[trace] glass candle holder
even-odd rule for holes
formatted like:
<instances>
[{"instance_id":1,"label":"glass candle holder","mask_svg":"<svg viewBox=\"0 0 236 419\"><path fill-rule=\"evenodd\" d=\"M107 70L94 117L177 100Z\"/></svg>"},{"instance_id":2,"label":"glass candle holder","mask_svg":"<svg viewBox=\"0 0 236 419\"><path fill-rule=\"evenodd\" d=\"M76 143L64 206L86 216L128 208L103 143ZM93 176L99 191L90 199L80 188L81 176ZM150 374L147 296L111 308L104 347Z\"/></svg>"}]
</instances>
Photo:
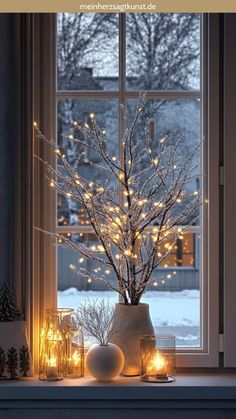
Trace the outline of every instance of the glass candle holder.
<instances>
[{"instance_id":1,"label":"glass candle holder","mask_svg":"<svg viewBox=\"0 0 236 419\"><path fill-rule=\"evenodd\" d=\"M72 312L71 319L71 326L66 336L67 347L66 368L66 372L65 376L68 378L79 378L84 376L84 340L82 327L78 320L76 315Z\"/></svg>"},{"instance_id":2,"label":"glass candle holder","mask_svg":"<svg viewBox=\"0 0 236 419\"><path fill-rule=\"evenodd\" d=\"M140 341L141 381L153 382L166 383L175 381L175 336L170 334L156 334L158 335L142 336Z\"/></svg>"},{"instance_id":3,"label":"glass candle holder","mask_svg":"<svg viewBox=\"0 0 236 419\"><path fill-rule=\"evenodd\" d=\"M66 326L69 322L69 319L73 310L69 309L51 309L46 311L46 320L43 327L41 331L40 342L40 355L39 378L42 380L53 381L62 380L65 373L66 358L66 354L65 333Z\"/></svg>"},{"instance_id":4,"label":"glass candle holder","mask_svg":"<svg viewBox=\"0 0 236 419\"><path fill-rule=\"evenodd\" d=\"M43 328L41 332L40 347L40 365L39 378L43 380L50 380L48 381L60 380L64 377L71 378L76 378L84 376L84 350L83 333L81 325L78 322L74 310L65 308L60 309L53 309L47 310L47 317Z\"/></svg>"}]
</instances>

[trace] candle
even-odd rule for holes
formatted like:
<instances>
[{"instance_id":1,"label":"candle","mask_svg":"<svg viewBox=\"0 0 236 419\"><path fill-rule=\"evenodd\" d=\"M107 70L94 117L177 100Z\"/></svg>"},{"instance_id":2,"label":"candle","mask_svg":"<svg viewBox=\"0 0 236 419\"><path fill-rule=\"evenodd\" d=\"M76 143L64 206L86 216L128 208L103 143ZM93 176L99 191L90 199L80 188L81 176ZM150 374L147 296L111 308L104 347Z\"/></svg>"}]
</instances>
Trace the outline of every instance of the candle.
<instances>
[{"instance_id":1,"label":"candle","mask_svg":"<svg viewBox=\"0 0 236 419\"><path fill-rule=\"evenodd\" d=\"M75 367L80 365L81 359L79 352L77 350L73 353L72 358L72 362Z\"/></svg>"},{"instance_id":2,"label":"candle","mask_svg":"<svg viewBox=\"0 0 236 419\"><path fill-rule=\"evenodd\" d=\"M57 361L56 357L51 357L48 362L47 373L47 378L50 379L58 379L58 368Z\"/></svg>"},{"instance_id":3,"label":"candle","mask_svg":"<svg viewBox=\"0 0 236 419\"><path fill-rule=\"evenodd\" d=\"M168 363L168 362L164 355L157 351L153 357L151 359L148 366L148 374L153 375L154 375L165 378L167 377Z\"/></svg>"}]
</instances>

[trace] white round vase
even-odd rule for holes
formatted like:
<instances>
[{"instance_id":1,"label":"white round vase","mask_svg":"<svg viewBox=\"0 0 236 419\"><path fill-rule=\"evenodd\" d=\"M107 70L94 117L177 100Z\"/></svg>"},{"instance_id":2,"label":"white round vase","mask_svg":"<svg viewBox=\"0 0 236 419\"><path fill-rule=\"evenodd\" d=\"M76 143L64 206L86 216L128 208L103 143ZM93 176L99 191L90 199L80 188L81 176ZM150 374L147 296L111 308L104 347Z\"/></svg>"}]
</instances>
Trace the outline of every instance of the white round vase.
<instances>
[{"instance_id":1,"label":"white round vase","mask_svg":"<svg viewBox=\"0 0 236 419\"><path fill-rule=\"evenodd\" d=\"M90 348L86 356L86 360L85 360L87 368L91 375L99 381L110 381L120 374L123 368L124 364L124 356L122 350L115 344L110 343L106 345L97 344Z\"/></svg>"}]
</instances>

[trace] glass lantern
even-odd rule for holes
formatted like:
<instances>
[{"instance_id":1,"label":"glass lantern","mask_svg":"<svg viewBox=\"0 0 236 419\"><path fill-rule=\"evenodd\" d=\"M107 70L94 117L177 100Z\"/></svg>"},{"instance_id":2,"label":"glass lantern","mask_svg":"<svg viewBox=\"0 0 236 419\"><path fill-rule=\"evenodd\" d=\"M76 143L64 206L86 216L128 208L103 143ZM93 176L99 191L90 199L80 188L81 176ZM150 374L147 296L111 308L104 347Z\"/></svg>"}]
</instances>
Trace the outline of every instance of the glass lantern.
<instances>
[{"instance_id":1,"label":"glass lantern","mask_svg":"<svg viewBox=\"0 0 236 419\"><path fill-rule=\"evenodd\" d=\"M41 380L54 381L63 379L65 368L66 355L65 336L64 329L73 310L67 309L51 309L46 311L46 320L44 326L41 331L40 342L40 362L39 377Z\"/></svg>"},{"instance_id":2,"label":"glass lantern","mask_svg":"<svg viewBox=\"0 0 236 419\"><path fill-rule=\"evenodd\" d=\"M175 348L175 336L170 334L156 334L158 335L142 336L140 342L141 380L143 381L161 383L167 383L175 381L175 357L176 353Z\"/></svg>"},{"instance_id":3,"label":"glass lantern","mask_svg":"<svg viewBox=\"0 0 236 419\"><path fill-rule=\"evenodd\" d=\"M40 345L40 365L39 378L42 380L53 381L60 380L64 377L79 377L83 376L84 361L83 344L83 334L81 326L78 323L72 309L63 308L61 309L53 309L47 310L47 315L45 324L41 332Z\"/></svg>"},{"instance_id":4,"label":"glass lantern","mask_svg":"<svg viewBox=\"0 0 236 419\"><path fill-rule=\"evenodd\" d=\"M78 320L78 319L75 313L72 313L71 318L71 326L69 331L66 337L67 345L67 352L66 371L65 376L68 378L79 378L84 376L84 340L82 327Z\"/></svg>"}]
</instances>

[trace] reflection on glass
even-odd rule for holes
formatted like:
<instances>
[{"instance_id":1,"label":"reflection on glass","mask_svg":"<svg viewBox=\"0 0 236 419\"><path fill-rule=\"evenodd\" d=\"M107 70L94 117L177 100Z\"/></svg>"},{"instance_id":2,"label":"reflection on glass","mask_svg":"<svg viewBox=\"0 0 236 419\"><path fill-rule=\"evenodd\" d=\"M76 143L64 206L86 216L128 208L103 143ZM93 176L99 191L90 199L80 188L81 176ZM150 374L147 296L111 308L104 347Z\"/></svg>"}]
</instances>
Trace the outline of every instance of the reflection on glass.
<instances>
[{"instance_id":1,"label":"reflection on glass","mask_svg":"<svg viewBox=\"0 0 236 419\"><path fill-rule=\"evenodd\" d=\"M57 16L57 53L58 75L58 90L113 90L118 88L118 16L114 14L108 14L100 13L96 14L88 13L59 13Z\"/></svg>"},{"instance_id":2,"label":"reflection on glass","mask_svg":"<svg viewBox=\"0 0 236 419\"><path fill-rule=\"evenodd\" d=\"M78 162L78 173L83 177L92 182L99 182L106 179L108 183L112 181L107 176L107 172L103 169L104 163L96 152L83 145L83 138L76 127L75 123L92 125L92 118L96 118L97 122L103 129L107 139L107 146L111 155L119 159L118 134L118 102L115 100L66 100L58 102L58 145L62 153L66 155L68 161L72 166ZM89 224L86 212L83 206L77 202L58 194L57 204L58 210L58 225L62 226L71 225L80 225L84 226ZM75 141L80 139L80 143ZM90 164L92 161L93 165Z\"/></svg>"},{"instance_id":3,"label":"reflection on glass","mask_svg":"<svg viewBox=\"0 0 236 419\"><path fill-rule=\"evenodd\" d=\"M194 268L196 266L195 243L196 238L194 233L185 233L178 238L172 250L165 260L159 265L162 267L179 267L177 266L186 267L190 267ZM158 247L158 256L160 259L165 252L167 244L162 243Z\"/></svg>"},{"instance_id":4,"label":"reflection on glass","mask_svg":"<svg viewBox=\"0 0 236 419\"><path fill-rule=\"evenodd\" d=\"M157 13L127 14L127 37L126 41L127 57L127 88L133 90L182 90L199 89L200 83L200 15L191 13L183 14Z\"/></svg>"}]
</instances>

